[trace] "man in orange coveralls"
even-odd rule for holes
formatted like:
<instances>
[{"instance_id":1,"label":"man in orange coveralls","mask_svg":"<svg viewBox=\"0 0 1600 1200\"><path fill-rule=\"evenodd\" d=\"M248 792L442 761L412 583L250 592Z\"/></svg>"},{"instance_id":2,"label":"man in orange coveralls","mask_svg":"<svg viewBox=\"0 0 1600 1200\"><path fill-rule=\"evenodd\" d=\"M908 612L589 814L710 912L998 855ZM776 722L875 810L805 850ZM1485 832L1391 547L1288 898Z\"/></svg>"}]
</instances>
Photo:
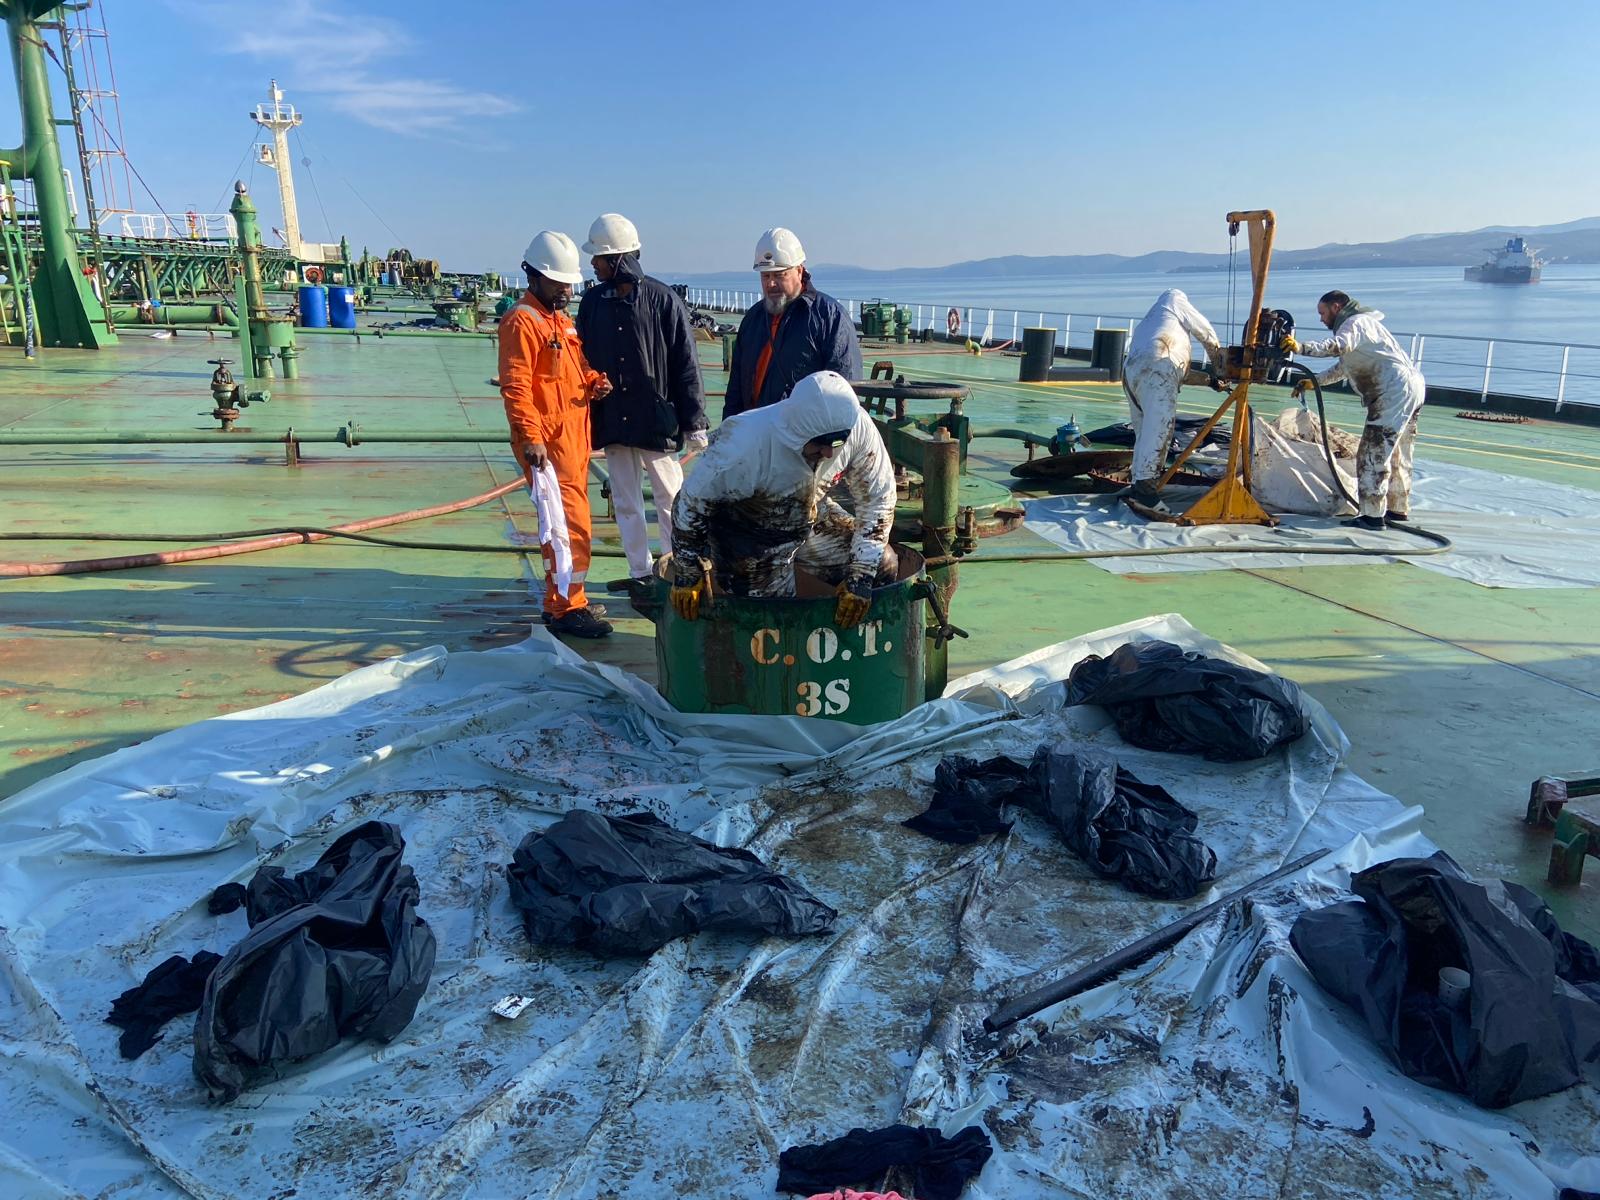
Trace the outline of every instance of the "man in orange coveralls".
<instances>
[{"instance_id":1,"label":"man in orange coveralls","mask_svg":"<svg viewBox=\"0 0 1600 1200\"><path fill-rule=\"evenodd\" d=\"M515 455L530 479L548 463L557 478L571 549L571 579L564 597L558 589L554 550L548 542L543 549L546 585L542 617L553 632L584 638L602 638L613 630L588 603L584 585L590 559L590 508L587 491L590 448L590 401L607 395L612 387L605 375L590 368L566 308L582 275L578 249L572 240L560 232L542 231L530 241L522 265L528 274L529 289L520 301L501 320L499 330L499 378Z\"/></svg>"}]
</instances>

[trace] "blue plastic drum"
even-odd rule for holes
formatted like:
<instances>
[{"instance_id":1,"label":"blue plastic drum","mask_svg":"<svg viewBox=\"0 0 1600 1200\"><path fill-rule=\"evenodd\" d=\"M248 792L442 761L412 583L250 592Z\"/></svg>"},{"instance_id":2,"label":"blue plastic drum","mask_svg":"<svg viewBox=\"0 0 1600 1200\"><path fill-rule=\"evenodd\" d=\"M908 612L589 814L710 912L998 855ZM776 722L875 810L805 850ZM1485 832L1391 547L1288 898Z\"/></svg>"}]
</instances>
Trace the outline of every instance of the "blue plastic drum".
<instances>
[{"instance_id":1,"label":"blue plastic drum","mask_svg":"<svg viewBox=\"0 0 1600 1200\"><path fill-rule=\"evenodd\" d=\"M328 293L324 287L316 285L303 285L298 288L298 296L300 315L300 326L307 328L327 328L329 323L328 302Z\"/></svg>"},{"instance_id":2,"label":"blue plastic drum","mask_svg":"<svg viewBox=\"0 0 1600 1200\"><path fill-rule=\"evenodd\" d=\"M349 286L329 286L327 293L328 298L327 307L329 322L333 328L344 329L355 329L357 324L355 289Z\"/></svg>"}]
</instances>

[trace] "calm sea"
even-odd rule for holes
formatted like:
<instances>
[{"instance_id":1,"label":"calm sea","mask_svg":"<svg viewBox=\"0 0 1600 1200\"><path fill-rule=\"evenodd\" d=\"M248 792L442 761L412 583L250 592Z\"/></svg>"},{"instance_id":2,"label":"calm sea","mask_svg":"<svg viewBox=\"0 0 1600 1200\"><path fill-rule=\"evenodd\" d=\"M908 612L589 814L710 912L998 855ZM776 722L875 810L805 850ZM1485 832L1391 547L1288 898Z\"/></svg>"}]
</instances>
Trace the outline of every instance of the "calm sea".
<instances>
[{"instance_id":1,"label":"calm sea","mask_svg":"<svg viewBox=\"0 0 1600 1200\"><path fill-rule=\"evenodd\" d=\"M1336 287L1386 314L1388 327L1399 335L1425 335L1420 347L1424 374L1433 382L1475 388L1481 386L1488 349L1484 341L1455 339L1497 339L1490 364L1492 389L1554 398L1560 385L1564 345L1600 346L1600 264L1596 265L1548 265L1537 285L1501 286L1465 282L1461 268L1380 268L1346 271L1279 271L1269 275L1266 305L1293 313L1298 330L1311 337L1323 334L1315 312L1316 297ZM993 334L1002 339L1040 319L1060 329L1071 312L1072 346L1087 346L1097 316L1110 326L1143 315L1159 292L1180 287L1225 337L1230 310L1229 281L1225 272L1086 275L1020 278L979 275L898 284L836 271L817 278L821 290L845 299L889 298L900 304L924 307L924 321L953 307L970 310L978 333L988 321L988 309L995 309ZM1600 404L1600 350L1573 349L1568 353L1564 399ZM1231 311L1241 325L1249 302L1248 272L1236 279ZM729 281L676 277L684 282L726 288ZM1521 341L1552 343L1541 347L1507 344Z\"/></svg>"}]
</instances>

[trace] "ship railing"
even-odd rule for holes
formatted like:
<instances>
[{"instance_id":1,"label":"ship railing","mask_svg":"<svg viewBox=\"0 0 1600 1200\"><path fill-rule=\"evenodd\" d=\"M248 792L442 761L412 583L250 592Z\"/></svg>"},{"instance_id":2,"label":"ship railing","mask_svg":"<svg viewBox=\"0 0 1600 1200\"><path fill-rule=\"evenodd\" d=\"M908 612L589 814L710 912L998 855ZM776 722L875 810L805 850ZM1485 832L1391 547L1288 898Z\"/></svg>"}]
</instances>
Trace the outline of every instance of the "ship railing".
<instances>
[{"instance_id":1,"label":"ship railing","mask_svg":"<svg viewBox=\"0 0 1600 1200\"><path fill-rule=\"evenodd\" d=\"M100 232L105 235L152 240L217 241L228 242L236 239L235 219L228 213L209 213L187 212L182 214L121 212L104 214L100 222Z\"/></svg>"},{"instance_id":2,"label":"ship railing","mask_svg":"<svg viewBox=\"0 0 1600 1200\"><path fill-rule=\"evenodd\" d=\"M1569 405L1600 407L1600 345L1593 344L1403 331L1395 330L1395 337L1422 369L1429 384L1478 395L1480 404L1488 405L1497 394L1553 402L1556 412ZM1026 327L1055 328L1057 349L1063 353L1089 351L1096 331L1110 329L1131 330L1140 318L1132 315L993 308L959 301L894 301L897 307L910 310L913 333L931 330L942 336L950 331L949 314L956 313L955 335L991 348L1003 345L1019 347ZM759 290L689 287L689 304L722 312L739 313L761 301ZM1219 337L1234 342L1242 335L1242 322L1218 322ZM853 318L859 320L862 306L874 301L838 296ZM1332 362L1306 359L1307 366L1324 369ZM1307 329L1309 339L1322 335L1321 329Z\"/></svg>"}]
</instances>

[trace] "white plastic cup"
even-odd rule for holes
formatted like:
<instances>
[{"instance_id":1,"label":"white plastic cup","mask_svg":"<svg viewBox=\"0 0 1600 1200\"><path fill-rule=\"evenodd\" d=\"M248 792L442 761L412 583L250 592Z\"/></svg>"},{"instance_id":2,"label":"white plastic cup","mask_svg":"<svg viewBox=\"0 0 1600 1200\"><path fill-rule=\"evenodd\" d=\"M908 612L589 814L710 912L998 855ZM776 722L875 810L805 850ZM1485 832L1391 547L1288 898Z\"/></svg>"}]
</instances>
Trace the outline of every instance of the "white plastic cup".
<instances>
[{"instance_id":1,"label":"white plastic cup","mask_svg":"<svg viewBox=\"0 0 1600 1200\"><path fill-rule=\"evenodd\" d=\"M1470 973L1460 968L1452 967L1440 968L1438 975L1438 994L1441 1001L1448 1009L1459 1010L1466 1008L1470 992L1471 980Z\"/></svg>"}]
</instances>

